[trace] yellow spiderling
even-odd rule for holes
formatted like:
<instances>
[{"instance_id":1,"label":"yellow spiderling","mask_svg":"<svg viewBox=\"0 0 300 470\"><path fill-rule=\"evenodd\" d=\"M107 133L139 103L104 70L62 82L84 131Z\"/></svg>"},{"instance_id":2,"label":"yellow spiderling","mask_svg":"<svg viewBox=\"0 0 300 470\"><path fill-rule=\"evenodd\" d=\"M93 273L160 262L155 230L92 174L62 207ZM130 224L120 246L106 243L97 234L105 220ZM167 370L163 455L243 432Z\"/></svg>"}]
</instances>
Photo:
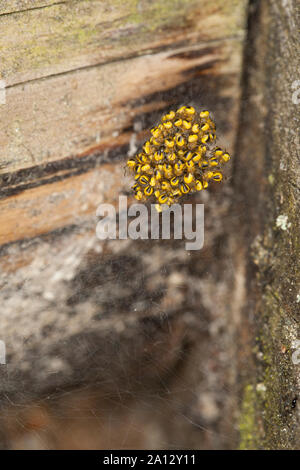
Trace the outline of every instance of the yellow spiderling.
<instances>
[{"instance_id":1,"label":"yellow spiderling","mask_svg":"<svg viewBox=\"0 0 300 470\"><path fill-rule=\"evenodd\" d=\"M149 198L155 198L157 211L161 211L161 204L171 205L187 194L205 189L213 182L219 182L223 180L222 166L230 160L230 154L216 146L216 126L210 115L209 111L205 110L198 113L193 107L183 106L176 111L171 110L163 116L160 123L151 129L151 138L144 143L142 151L127 161L127 166L135 175L135 183L133 187L136 200L143 201Z\"/></svg>"}]
</instances>

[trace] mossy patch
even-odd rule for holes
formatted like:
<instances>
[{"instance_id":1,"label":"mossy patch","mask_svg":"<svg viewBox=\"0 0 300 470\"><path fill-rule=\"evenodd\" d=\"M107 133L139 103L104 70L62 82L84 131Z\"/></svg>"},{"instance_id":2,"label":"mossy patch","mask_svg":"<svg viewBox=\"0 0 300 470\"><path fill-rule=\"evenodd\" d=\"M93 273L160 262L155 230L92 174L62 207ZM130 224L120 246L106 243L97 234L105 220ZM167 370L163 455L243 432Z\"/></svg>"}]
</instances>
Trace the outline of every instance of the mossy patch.
<instances>
[{"instance_id":1,"label":"mossy patch","mask_svg":"<svg viewBox=\"0 0 300 470\"><path fill-rule=\"evenodd\" d=\"M257 434L256 413L255 408L256 398L256 394L253 385L249 384L245 387L242 403L241 409L241 413L239 421L240 442L239 449L242 450L253 450L257 448Z\"/></svg>"}]
</instances>

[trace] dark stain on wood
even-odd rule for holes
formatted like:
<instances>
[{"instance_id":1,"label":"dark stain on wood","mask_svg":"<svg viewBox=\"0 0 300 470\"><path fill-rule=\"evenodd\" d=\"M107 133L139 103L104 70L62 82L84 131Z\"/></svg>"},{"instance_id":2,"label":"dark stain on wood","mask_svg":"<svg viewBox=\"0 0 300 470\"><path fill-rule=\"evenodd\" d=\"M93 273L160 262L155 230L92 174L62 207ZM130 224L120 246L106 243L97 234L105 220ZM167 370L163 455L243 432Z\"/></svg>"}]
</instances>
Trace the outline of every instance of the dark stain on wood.
<instances>
[{"instance_id":1,"label":"dark stain on wood","mask_svg":"<svg viewBox=\"0 0 300 470\"><path fill-rule=\"evenodd\" d=\"M140 123L143 129L148 129L160 120L162 114L172 107L176 108L182 104L191 104L199 108L214 110L217 115L217 123L223 132L229 131L229 125L223 110L230 108L233 97L223 97L219 96L218 90L230 84L231 76L219 76L208 73L200 77L198 72L210 71L218 61L217 59L205 64L188 69L185 73L188 79L183 83L170 89L164 90L146 95L142 98L131 103L132 108L147 104L158 103L158 111L144 112L135 116L134 121ZM29 189L63 180L83 173L104 163L111 162L121 162L128 153L129 143L115 148L105 149L103 145L99 145L99 149L90 154L86 154L80 157L76 156L70 157L43 165L39 165L11 173L4 173L1 177L0 199L11 197ZM133 124L122 131L134 132ZM163 102L167 103L163 109L159 103Z\"/></svg>"},{"instance_id":2,"label":"dark stain on wood","mask_svg":"<svg viewBox=\"0 0 300 470\"><path fill-rule=\"evenodd\" d=\"M206 56L207 55L217 55L220 50L220 47L207 47L199 49L198 49L176 53L173 54L169 56L169 59L180 59L189 60L197 58Z\"/></svg>"},{"instance_id":3,"label":"dark stain on wood","mask_svg":"<svg viewBox=\"0 0 300 470\"><path fill-rule=\"evenodd\" d=\"M50 162L45 165L40 165L17 171L13 173L8 173L1 175L2 187L0 190L0 199L2 199L16 195L26 190L44 185L53 183L84 173L105 163L115 161L119 161L124 158L128 151L129 145L126 145L111 149L104 152L96 152L90 155L86 155L80 158L76 157L70 157L54 162Z\"/></svg>"},{"instance_id":4,"label":"dark stain on wood","mask_svg":"<svg viewBox=\"0 0 300 470\"><path fill-rule=\"evenodd\" d=\"M228 119L228 112L232 107L235 100L234 96L221 96L219 91L225 88L230 88L231 83L237 77L233 74L229 74L220 76L209 73L200 75L197 66L194 70L189 72L189 80L170 89L164 90L146 95L142 98L132 102L132 107L139 106L155 102L160 103L164 102L167 104L158 110L138 116L142 124L142 128L149 128L159 121L162 114L181 105L192 105L199 109L208 109L213 113L218 128L223 132L229 131L232 123Z\"/></svg>"}]
</instances>

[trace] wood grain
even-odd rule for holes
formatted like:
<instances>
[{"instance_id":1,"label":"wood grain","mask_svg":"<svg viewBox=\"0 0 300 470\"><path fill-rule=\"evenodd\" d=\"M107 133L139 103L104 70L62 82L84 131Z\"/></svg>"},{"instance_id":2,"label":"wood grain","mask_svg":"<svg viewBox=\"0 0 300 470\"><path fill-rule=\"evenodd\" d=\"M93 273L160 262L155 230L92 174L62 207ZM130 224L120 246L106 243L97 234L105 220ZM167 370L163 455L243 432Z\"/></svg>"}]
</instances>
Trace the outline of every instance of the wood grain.
<instances>
[{"instance_id":1,"label":"wood grain","mask_svg":"<svg viewBox=\"0 0 300 470\"><path fill-rule=\"evenodd\" d=\"M22 88L13 88L15 104L13 113L8 119L15 117L18 129L6 129L4 142L10 150L12 160L3 168L1 198L0 242L5 243L38 235L72 223L78 223L83 215L94 213L97 201L101 200L102 189L90 181L100 181L102 170L112 182L114 190L106 199L117 197L123 186L120 182L128 152L135 150L147 134L143 131L155 123L162 111L188 100L192 89L191 102L197 106L211 109L214 113L219 127L221 141L231 152L237 121L239 86L240 55L237 48L232 51L232 40L220 47L183 49L134 59L106 65L92 70L77 72L71 81L61 77L54 77L50 107L45 81L28 84L24 97L27 101L21 104ZM34 103L38 96L44 98L43 108L35 109ZM20 117L24 110L24 104L27 110L27 120L22 122ZM115 82L106 81L103 85L104 77L115 76ZM15 142L8 136L14 131L19 140ZM108 172L103 170L108 162L112 162ZM76 120L70 120L69 116L74 114L77 108ZM65 102L61 102L62 92L66 93ZM118 135L111 139L111 134L117 130ZM91 199L96 202L91 205L87 202ZM15 171L7 174L7 168ZM62 128L64 138L62 143L61 138Z\"/></svg>"},{"instance_id":2,"label":"wood grain","mask_svg":"<svg viewBox=\"0 0 300 470\"><path fill-rule=\"evenodd\" d=\"M246 1L238 2L231 0L213 2L190 0L161 0L137 2L133 0L126 1L116 0L109 2L101 0L70 0L72 1L55 3L45 8L39 8L14 13L0 17L0 48L1 78L5 80L8 86L76 69L134 56L182 43L186 44L219 39L233 36L237 37L242 35L244 26L243 21Z\"/></svg>"},{"instance_id":3,"label":"wood grain","mask_svg":"<svg viewBox=\"0 0 300 470\"><path fill-rule=\"evenodd\" d=\"M59 3L67 3L68 0L8 0L0 0L0 15L8 14L16 12L21 12L33 9L41 8L45 7Z\"/></svg>"},{"instance_id":4,"label":"wood grain","mask_svg":"<svg viewBox=\"0 0 300 470\"><path fill-rule=\"evenodd\" d=\"M135 402L139 383L152 395L161 387L169 400L174 391L174 407L168 408L178 422L178 436L187 435L193 427L195 446L224 448L223 442L211 442L212 436L228 436L213 417L212 425L201 412L195 396L220 397L220 416L226 420L228 403L231 397L232 358L223 344L233 344L228 307L232 293L224 279L232 274L231 260L224 243L224 222L228 214L231 181L198 195L205 204L206 230L205 250L191 254L185 250L184 240L167 240L145 243L128 240L101 242L95 235L97 206L103 201L116 205L120 193L126 194L133 180L123 173L125 160L137 150L163 112L184 104L211 110L216 121L220 145L233 151L238 121L246 0L188 0L70 1L32 0L4 2L0 0L0 78L6 81L6 105L0 105L0 277L1 335L7 346L7 365L0 368L0 434L4 429L2 408L56 394L97 381L104 394L125 393ZM209 427L206 441L199 426L190 423L186 416ZM184 375L182 383L187 393L182 398L178 380L181 369ZM180 437L172 446L186 447ZM208 390L206 371L213 379ZM178 420L178 411L183 409L186 415Z\"/></svg>"},{"instance_id":5,"label":"wood grain","mask_svg":"<svg viewBox=\"0 0 300 470\"><path fill-rule=\"evenodd\" d=\"M158 92L162 93L187 82L190 78L203 75L208 72L217 77L224 77L224 88L218 91L219 95L238 93L238 88L230 91L226 82L226 74L235 76L234 86L238 87L241 51L240 43L229 40L215 43L205 47L182 48L108 64L90 69L78 70L66 75L58 76L9 88L6 95L6 106L0 106L1 174L80 154L96 147L103 148L103 143L110 139L112 140L130 126L139 114L172 105L172 100L164 101L155 96ZM201 96L194 97L200 102L205 100L205 79L202 80L203 100Z\"/></svg>"},{"instance_id":6,"label":"wood grain","mask_svg":"<svg viewBox=\"0 0 300 470\"><path fill-rule=\"evenodd\" d=\"M50 184L45 183L41 186L27 190L20 194L0 202L0 244L22 238L30 238L66 225L82 223L86 219L86 215L94 214L98 205L103 202L115 202L120 189L119 182L124 185L122 178L124 171L121 167L104 164L100 169L92 171Z\"/></svg>"}]
</instances>

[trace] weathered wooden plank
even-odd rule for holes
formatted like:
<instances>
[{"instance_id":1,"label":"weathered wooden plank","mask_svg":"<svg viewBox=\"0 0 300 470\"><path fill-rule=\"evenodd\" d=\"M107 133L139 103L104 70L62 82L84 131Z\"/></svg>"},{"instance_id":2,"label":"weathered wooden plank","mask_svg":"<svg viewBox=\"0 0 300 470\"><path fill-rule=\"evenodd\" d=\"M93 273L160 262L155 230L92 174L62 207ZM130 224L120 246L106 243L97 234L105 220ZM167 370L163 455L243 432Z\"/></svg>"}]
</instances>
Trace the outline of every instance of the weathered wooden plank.
<instances>
[{"instance_id":1,"label":"weathered wooden plank","mask_svg":"<svg viewBox=\"0 0 300 470\"><path fill-rule=\"evenodd\" d=\"M0 230L1 234L0 269L1 338L6 342L8 364L0 369L0 396L1 416L0 433L8 428L12 446L22 422L25 441L29 427L35 425L35 417L22 416L11 403L18 404L45 397L45 401L64 390L96 383L104 395L118 396L123 408L137 401L141 387L143 404L152 411L154 406L148 395L159 395L160 406L170 411L161 419L152 419L160 442L184 448L191 442L207 446L224 448L229 426L219 426L231 401L232 359L225 346L233 340L228 306L233 293L222 278L232 271L230 255L224 261L224 220L228 213L229 185L220 185L198 196L206 205L205 249L190 256L181 240L140 242L128 240L101 242L95 236L95 209L100 202L115 203L120 192L128 190L129 181L124 174L124 163L128 153L145 138L145 132L165 110L187 103L213 111L222 145L233 149L239 104L242 36L232 25L243 24L243 2L230 1L200 2L176 1L119 2L119 9L133 5L128 17L117 19L114 25L104 25L99 14L104 2L71 1L73 12L51 6L25 13L4 15L6 28L10 18L24 18L17 23L27 47L12 39L6 77L11 80L7 92L7 104L0 107L2 173L0 211ZM80 395L80 403L66 404L64 394L59 408L67 407L80 428L87 409L97 409L103 423L105 407L109 418L101 434L111 433L112 406L98 401L99 390L93 389L97 404ZM49 429L61 439L64 429L51 425L51 409L50 416L40 431L46 436ZM40 50L31 45L27 32L33 26L32 18L38 18L32 38L44 47ZM67 441L49 444L73 447L72 436L79 429L74 425ZM169 439L166 422L172 422L171 433L179 436L178 440ZM211 403L209 413L203 410L202 396ZM80 42L76 34L97 31ZM187 419L208 426L205 433ZM65 22L51 15L65 11ZM136 423L130 411L123 422ZM139 422L148 422L147 415L139 413ZM44 18L48 18L53 34L47 30ZM69 423L60 411L59 423ZM115 0L106 6L117 11ZM147 433L154 446L152 428ZM95 442L97 448L111 443ZM172 426L176 414L177 432ZM59 402L51 401L53 411ZM81 11L83 20L77 29ZM83 406L78 416L73 413ZM206 374L213 378L208 384ZM161 401L167 389L167 399ZM105 52L98 50L106 44ZM116 437L116 448L121 439Z\"/></svg>"},{"instance_id":2,"label":"weathered wooden plank","mask_svg":"<svg viewBox=\"0 0 300 470\"><path fill-rule=\"evenodd\" d=\"M221 88L215 91L221 100L238 93L241 51L241 45L239 41L228 40L211 44L207 47L197 46L159 53L81 70L68 74L13 87L7 90L6 105L0 107L1 174L61 159L97 149L104 149L115 137L133 124L139 114L173 105L174 97L167 97L167 91L186 83L190 79L199 77L199 95L188 97L204 106L211 84L204 78L208 73L217 78ZM165 99L158 96L157 92L164 93Z\"/></svg>"},{"instance_id":3,"label":"weathered wooden plank","mask_svg":"<svg viewBox=\"0 0 300 470\"><path fill-rule=\"evenodd\" d=\"M0 244L43 234L66 225L80 222L88 214L93 214L102 197L111 201L123 190L128 190L129 186L124 177L124 164L129 148L134 149L145 136L143 129L151 126L163 110L188 101L197 106L211 109L215 114L222 145L232 150L237 121L239 90L239 73L240 55L237 48L232 51L232 40L220 47L184 49L135 59L76 73L76 87L71 80L65 81L65 77L55 77L51 108L46 97L44 109L34 110L35 93L46 96L45 81L28 84L26 96L27 118L25 122L18 121L19 131L19 145L12 148L11 139L6 138L7 147L11 146L13 157L20 156L19 162L15 157L8 167L19 171L3 174L0 207ZM81 103L75 122L69 119L69 103L80 98ZM15 98L14 114L18 120L18 113L25 113L18 93ZM112 89L103 88L102 78L106 76L116 76ZM113 190L107 194L101 186L104 174ZM65 108L61 106L62 91L69 95ZM31 154L36 156L35 160L25 158L26 149L31 148ZM60 128L64 130L65 145L60 139ZM32 134L31 140L26 143L21 138ZM111 134L116 128L120 136L112 138ZM14 87L11 92L22 92L22 87ZM227 57L226 62L219 61L218 57ZM80 141L71 136L80 134ZM111 108L114 122L109 119ZM93 113L90 109L90 102L94 105ZM106 161L111 163L106 171ZM73 154L74 158L62 158ZM112 109L107 101L114 104Z\"/></svg>"},{"instance_id":4,"label":"weathered wooden plank","mask_svg":"<svg viewBox=\"0 0 300 470\"><path fill-rule=\"evenodd\" d=\"M124 168L120 165L103 164L100 168L92 170L80 175L76 175L65 179L62 174L57 173L61 179L48 185L46 181L40 186L26 190L20 194L0 201L0 245L9 241L13 241L24 238L30 238L67 225L83 223L85 219L96 211L97 206L103 202L115 203L120 191L124 189L127 182L124 178Z\"/></svg>"},{"instance_id":5,"label":"weathered wooden plank","mask_svg":"<svg viewBox=\"0 0 300 470\"><path fill-rule=\"evenodd\" d=\"M20 12L32 9L47 7L48 6L59 3L67 3L68 0L0 0L0 15L4 14L8 14L16 12Z\"/></svg>"},{"instance_id":6,"label":"weathered wooden plank","mask_svg":"<svg viewBox=\"0 0 300 470\"><path fill-rule=\"evenodd\" d=\"M175 3L171 0L161 0L137 2L133 0L127 1L114 0L110 2L96 0L86 1L71 0L40 9L35 9L0 17L0 50L1 78L6 81L7 86L75 69L133 56L177 43L187 43L214 40L226 37L242 35L244 26L243 22L246 0L235 2L231 0L208 2L204 0L179 0Z\"/></svg>"}]
</instances>

